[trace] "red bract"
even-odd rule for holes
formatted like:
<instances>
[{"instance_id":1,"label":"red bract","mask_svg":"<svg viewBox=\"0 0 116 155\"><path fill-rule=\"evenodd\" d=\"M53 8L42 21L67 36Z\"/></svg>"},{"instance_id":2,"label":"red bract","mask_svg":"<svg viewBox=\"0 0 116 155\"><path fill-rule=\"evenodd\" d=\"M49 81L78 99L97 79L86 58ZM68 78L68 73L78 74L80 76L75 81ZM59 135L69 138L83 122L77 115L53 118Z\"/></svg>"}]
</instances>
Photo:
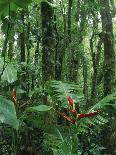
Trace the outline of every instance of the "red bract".
<instances>
[{"instance_id":1,"label":"red bract","mask_svg":"<svg viewBox=\"0 0 116 155\"><path fill-rule=\"evenodd\" d=\"M74 114L78 114L77 113L76 109L71 109L73 110L67 109L66 108L67 112L70 112Z\"/></svg>"},{"instance_id":2,"label":"red bract","mask_svg":"<svg viewBox=\"0 0 116 155\"><path fill-rule=\"evenodd\" d=\"M17 89L13 88L12 95L12 100L15 104L16 102L16 90Z\"/></svg>"},{"instance_id":3,"label":"red bract","mask_svg":"<svg viewBox=\"0 0 116 155\"><path fill-rule=\"evenodd\" d=\"M59 114L65 118L67 120L73 124L77 123L76 122L76 120L71 118L64 113L59 112Z\"/></svg>"},{"instance_id":4,"label":"red bract","mask_svg":"<svg viewBox=\"0 0 116 155\"><path fill-rule=\"evenodd\" d=\"M76 109L71 110L72 113L77 114L77 113Z\"/></svg>"},{"instance_id":5,"label":"red bract","mask_svg":"<svg viewBox=\"0 0 116 155\"><path fill-rule=\"evenodd\" d=\"M101 110L97 110L97 111L86 114L77 114L77 118L78 118L91 117L97 115L101 112Z\"/></svg>"},{"instance_id":6,"label":"red bract","mask_svg":"<svg viewBox=\"0 0 116 155\"><path fill-rule=\"evenodd\" d=\"M72 107L74 103L74 102L72 98L69 96L68 96L67 100L68 98L68 102Z\"/></svg>"}]
</instances>

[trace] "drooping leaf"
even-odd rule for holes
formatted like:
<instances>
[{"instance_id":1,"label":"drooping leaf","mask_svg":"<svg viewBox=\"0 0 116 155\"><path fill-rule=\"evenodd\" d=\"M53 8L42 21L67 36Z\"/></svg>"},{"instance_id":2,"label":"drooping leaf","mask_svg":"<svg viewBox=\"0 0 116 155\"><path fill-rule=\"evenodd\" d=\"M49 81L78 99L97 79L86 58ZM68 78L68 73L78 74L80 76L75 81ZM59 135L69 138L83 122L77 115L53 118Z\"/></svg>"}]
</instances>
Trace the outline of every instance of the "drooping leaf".
<instances>
[{"instance_id":1,"label":"drooping leaf","mask_svg":"<svg viewBox=\"0 0 116 155\"><path fill-rule=\"evenodd\" d=\"M39 112L43 112L48 111L52 109L52 107L45 105L37 105L39 106L35 106L27 108L26 111L31 112L35 111L36 113L36 111Z\"/></svg>"},{"instance_id":2,"label":"drooping leaf","mask_svg":"<svg viewBox=\"0 0 116 155\"><path fill-rule=\"evenodd\" d=\"M0 94L0 123L4 123L9 125L15 129L17 130L19 126L19 124L16 114L15 107L13 103L14 102L10 102L12 101L6 99L2 96Z\"/></svg>"},{"instance_id":3,"label":"drooping leaf","mask_svg":"<svg viewBox=\"0 0 116 155\"><path fill-rule=\"evenodd\" d=\"M0 0L0 17L3 16L4 17L8 15L9 15L9 10L10 8L10 12L18 10L16 9L19 8L25 8L33 1L31 0Z\"/></svg>"},{"instance_id":4,"label":"drooping leaf","mask_svg":"<svg viewBox=\"0 0 116 155\"><path fill-rule=\"evenodd\" d=\"M0 0L0 16L6 17L5 16L9 15L9 10L10 8L10 12L15 11L16 11L18 7L13 1L15 0L8 0L10 1L6 0Z\"/></svg>"},{"instance_id":5,"label":"drooping leaf","mask_svg":"<svg viewBox=\"0 0 116 155\"><path fill-rule=\"evenodd\" d=\"M12 65L14 64L8 64L6 67L2 76L1 79L7 81L8 83L12 83L17 80L17 69Z\"/></svg>"}]
</instances>

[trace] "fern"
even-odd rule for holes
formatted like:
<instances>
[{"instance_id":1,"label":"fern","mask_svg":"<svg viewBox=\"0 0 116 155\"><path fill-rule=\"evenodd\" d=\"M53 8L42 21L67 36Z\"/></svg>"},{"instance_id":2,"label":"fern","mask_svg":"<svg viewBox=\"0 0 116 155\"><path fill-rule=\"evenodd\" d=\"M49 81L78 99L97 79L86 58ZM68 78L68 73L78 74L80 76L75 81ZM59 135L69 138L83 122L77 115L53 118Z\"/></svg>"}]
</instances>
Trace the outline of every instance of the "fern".
<instances>
[{"instance_id":1,"label":"fern","mask_svg":"<svg viewBox=\"0 0 116 155\"><path fill-rule=\"evenodd\" d=\"M72 96L72 97L75 101L80 100L83 98L83 93L82 95L81 89L79 85L75 85L70 83L66 83L61 81L50 81L47 86L48 86L49 92L51 96L55 97L56 100L61 103L61 107L62 107L66 108L68 105L67 98L68 96ZM78 93L78 99L77 96L77 91Z\"/></svg>"},{"instance_id":2,"label":"fern","mask_svg":"<svg viewBox=\"0 0 116 155\"><path fill-rule=\"evenodd\" d=\"M116 93L112 93L114 94L111 94L105 97L93 106L87 111L88 113L93 111L94 110L100 109L103 110L106 106L110 106L110 105L114 107L115 108L116 108L116 104L113 102L111 102L116 100ZM103 124L109 121L108 120L108 119L105 118L105 115L104 117L100 115L95 116L97 117L92 118L92 121L90 121L90 118L88 119L90 122L90 124L95 124L93 125L98 124Z\"/></svg>"},{"instance_id":3,"label":"fern","mask_svg":"<svg viewBox=\"0 0 116 155\"><path fill-rule=\"evenodd\" d=\"M61 103L61 107L67 108L68 106L67 100L67 96L72 96L73 99L77 101L80 101L82 97L83 99L82 89L79 85L75 85L70 83L66 83L61 81L52 81L48 84L50 95L52 96L59 102ZM116 99L116 93L112 93L114 94L111 94L105 97L93 106L92 107L88 107L88 110L85 110L84 113L89 113L95 110L100 109L104 109L104 107L111 105L115 107L116 107L116 104L113 104L115 103L110 101L115 101ZM81 122L85 124L85 126L89 126L86 124L92 124L94 125L99 124L103 124L109 121L104 117L106 116L97 115L97 116L90 118L81 119L78 123L80 122L81 123ZM82 111L85 109L83 108L84 109L79 109ZM78 93L78 98L77 96ZM79 125L81 126L81 124Z\"/></svg>"},{"instance_id":4,"label":"fern","mask_svg":"<svg viewBox=\"0 0 116 155\"><path fill-rule=\"evenodd\" d=\"M106 106L112 105L115 109L116 107L116 103L115 105L116 102L115 103L110 101L116 101L116 97L116 93L112 93L114 94L111 94L105 97L93 106L89 111L91 112L92 110L101 109L102 109Z\"/></svg>"}]
</instances>

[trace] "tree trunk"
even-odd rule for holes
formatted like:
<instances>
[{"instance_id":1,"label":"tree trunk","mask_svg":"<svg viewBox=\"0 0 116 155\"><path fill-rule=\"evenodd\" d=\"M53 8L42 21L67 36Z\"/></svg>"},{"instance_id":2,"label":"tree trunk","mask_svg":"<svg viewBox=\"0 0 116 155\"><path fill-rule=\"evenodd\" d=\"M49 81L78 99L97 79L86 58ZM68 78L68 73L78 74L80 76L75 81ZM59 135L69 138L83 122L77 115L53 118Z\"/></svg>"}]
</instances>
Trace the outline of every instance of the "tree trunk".
<instances>
[{"instance_id":1,"label":"tree trunk","mask_svg":"<svg viewBox=\"0 0 116 155\"><path fill-rule=\"evenodd\" d=\"M97 82L98 76L99 66L100 56L101 50L102 46L101 48L102 44L102 39L100 38L98 42L97 49L95 49L97 51L94 51L94 41L94 40L98 39L96 38L96 34L99 32L94 32L94 31L93 29L93 33L90 40L90 48L92 57L93 69L92 82L91 93L91 97L90 102L91 100L91 104L95 104L96 100L97 90L96 86L97 88ZM94 24L93 27L95 28Z\"/></svg>"},{"instance_id":2,"label":"tree trunk","mask_svg":"<svg viewBox=\"0 0 116 155\"><path fill-rule=\"evenodd\" d=\"M21 31L19 38L20 36L20 62L22 63L21 66L21 85L22 89L26 91L26 68L24 64L26 61L26 52L25 54L26 51L25 46L26 48L25 44L26 40L25 41L25 37L24 22L24 17L25 15L24 10L22 10L21 15L21 21L23 25L23 28L22 33ZM25 99L26 98L25 94L26 93L22 94L22 98Z\"/></svg>"},{"instance_id":3,"label":"tree trunk","mask_svg":"<svg viewBox=\"0 0 116 155\"><path fill-rule=\"evenodd\" d=\"M87 82L88 78L88 73L87 68L88 70L87 65L87 61L85 56L83 54L83 61L82 59L83 65L83 81L84 83L83 88L83 92L86 102L86 106L88 102L88 80Z\"/></svg>"},{"instance_id":4,"label":"tree trunk","mask_svg":"<svg viewBox=\"0 0 116 155\"><path fill-rule=\"evenodd\" d=\"M55 78L55 41L54 34L53 17L53 10L51 6L46 2L41 2L41 9L42 25L42 46L43 44L42 53L42 73L43 83L44 83L49 80L51 80Z\"/></svg>"},{"instance_id":5,"label":"tree trunk","mask_svg":"<svg viewBox=\"0 0 116 155\"><path fill-rule=\"evenodd\" d=\"M54 25L54 14L52 6L49 3L45 2L41 2L41 10L42 26L42 57L42 72L43 88L45 85L46 81L54 80L55 78L55 45L56 47L55 42ZM49 113L48 115L47 112L44 118L44 119L46 123L51 124L53 119L52 120L53 116ZM52 106L49 102L46 93L43 97L43 101L45 105L46 104ZM49 2L51 2L50 0Z\"/></svg>"},{"instance_id":6,"label":"tree trunk","mask_svg":"<svg viewBox=\"0 0 116 155\"><path fill-rule=\"evenodd\" d=\"M55 14L54 19L55 23L54 26L56 37L56 48L55 52L56 50L55 55L55 80L62 80L62 73L63 67L64 53L65 49L64 48L64 41L63 36L62 38L58 32L57 27L57 23L56 25L57 21L56 15Z\"/></svg>"},{"instance_id":7,"label":"tree trunk","mask_svg":"<svg viewBox=\"0 0 116 155\"><path fill-rule=\"evenodd\" d=\"M102 0L100 1L101 7L101 11L102 27L102 35L104 46L104 96L106 96L114 91L113 88L113 83L115 72L115 63L114 46L113 30L112 21L112 16L110 12L110 7L109 0ZM116 143L115 140L115 136L113 136L113 134L115 135L115 123L113 128L110 127L114 125L112 123L114 116L115 118L115 108L114 110L111 106L107 109L110 111L109 116L109 121L106 128L104 130L104 138L103 143L104 145L107 149L107 153L110 154L115 155L116 147L115 148Z\"/></svg>"},{"instance_id":8,"label":"tree trunk","mask_svg":"<svg viewBox=\"0 0 116 155\"><path fill-rule=\"evenodd\" d=\"M80 60L79 54L81 50L81 48L80 48L83 42L83 33L85 26L86 19L86 15L85 10L82 10L78 13L80 13L78 16L80 15L80 21L81 19L79 29L77 36L78 34L77 38L78 37L77 43L78 49L76 50L71 49L71 55L69 67L69 80L73 82L78 82L78 72L79 68ZM80 3L77 4L80 5ZM79 6L78 6L79 8L81 7Z\"/></svg>"},{"instance_id":9,"label":"tree trunk","mask_svg":"<svg viewBox=\"0 0 116 155\"><path fill-rule=\"evenodd\" d=\"M105 66L104 75L104 96L106 96L111 93L113 92L113 83L115 71L115 59L114 50L114 46L113 41L114 43L113 34L112 17L110 11L109 0L102 0L101 7L102 5L101 10L102 26L102 31L104 46L104 68Z\"/></svg>"},{"instance_id":10,"label":"tree trunk","mask_svg":"<svg viewBox=\"0 0 116 155\"><path fill-rule=\"evenodd\" d=\"M71 13L73 0L69 0L68 3L68 25L67 23L68 27L67 30L68 28L68 42L71 43Z\"/></svg>"}]
</instances>

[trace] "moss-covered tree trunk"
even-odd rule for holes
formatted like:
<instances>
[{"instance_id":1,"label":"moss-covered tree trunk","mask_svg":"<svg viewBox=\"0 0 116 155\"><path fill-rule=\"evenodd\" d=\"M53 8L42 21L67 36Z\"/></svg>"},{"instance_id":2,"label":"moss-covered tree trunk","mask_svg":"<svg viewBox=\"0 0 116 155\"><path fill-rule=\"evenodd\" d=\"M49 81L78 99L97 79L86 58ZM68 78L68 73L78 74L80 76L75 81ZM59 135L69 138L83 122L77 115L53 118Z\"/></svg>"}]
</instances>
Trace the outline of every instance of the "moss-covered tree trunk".
<instances>
[{"instance_id":1,"label":"moss-covered tree trunk","mask_svg":"<svg viewBox=\"0 0 116 155\"><path fill-rule=\"evenodd\" d=\"M115 68L115 64L114 51L113 30L112 20L112 16L110 12L109 0L102 0L101 6L101 10L102 26L102 31L104 46L104 96L108 95L108 94L112 93L113 89L113 84Z\"/></svg>"},{"instance_id":2,"label":"moss-covered tree trunk","mask_svg":"<svg viewBox=\"0 0 116 155\"><path fill-rule=\"evenodd\" d=\"M55 78L55 43L54 26L54 14L52 6L49 3L45 2L41 2L41 10L42 26L42 72L43 88L45 85L46 81L54 80ZM46 114L44 118L45 122L51 124L52 122L52 116L49 112L48 114ZM49 102L46 93L43 97L43 101L45 105L46 104L52 106ZM50 0L49 2L51 2Z\"/></svg>"},{"instance_id":3,"label":"moss-covered tree trunk","mask_svg":"<svg viewBox=\"0 0 116 155\"><path fill-rule=\"evenodd\" d=\"M111 93L113 92L114 83L113 85L115 70L115 63L114 48L113 33L112 16L111 14L109 0L101 0L100 5L101 3L101 10L102 28L102 35L104 46L104 96L106 96ZM104 139L103 141L104 145L107 149L107 153L110 154L115 155L116 145L115 138L115 128L116 128L114 123L112 124L114 116L115 110L111 107L109 107L109 122L104 130L103 135L104 133Z\"/></svg>"},{"instance_id":4,"label":"moss-covered tree trunk","mask_svg":"<svg viewBox=\"0 0 116 155\"><path fill-rule=\"evenodd\" d=\"M85 9L83 9L79 11L77 16L77 23L78 25L79 23L79 28L77 24L78 30L77 37L77 47L79 47L75 50L72 46L71 53L71 55L69 67L69 76L68 76L70 81L74 82L78 82L78 78L79 74L78 75L79 70L80 58L81 58L80 53L81 53L83 49L82 50L83 39L84 35L83 37L83 33L85 29L86 17L86 13ZM78 0L78 5L77 7L79 7L76 9L80 9L80 5L81 5ZM80 20L79 22L79 18L80 16ZM69 39L71 37L70 35Z\"/></svg>"},{"instance_id":5,"label":"moss-covered tree trunk","mask_svg":"<svg viewBox=\"0 0 116 155\"><path fill-rule=\"evenodd\" d=\"M21 69L21 73L20 78L21 88L26 91L26 68L24 63L26 62L26 46L25 42L26 42L25 30L24 25L25 25L24 21L25 13L23 9L21 12L20 18L20 22L21 21L23 26L22 31L19 35L20 43L20 57ZM26 98L26 93L22 94L22 99L25 100Z\"/></svg>"},{"instance_id":6,"label":"moss-covered tree trunk","mask_svg":"<svg viewBox=\"0 0 116 155\"><path fill-rule=\"evenodd\" d=\"M64 41L63 37L60 36L57 29L56 18L56 16L54 16L55 18L55 25L54 25L56 37L56 43L55 58L55 79L57 80L61 80L62 78L63 65L64 55L65 51L64 53L65 50L64 45Z\"/></svg>"},{"instance_id":7,"label":"moss-covered tree trunk","mask_svg":"<svg viewBox=\"0 0 116 155\"><path fill-rule=\"evenodd\" d=\"M42 73L43 83L47 82L46 81L54 79L55 75L55 44L54 29L53 16L54 18L53 14L53 10L51 6L52 5L50 5L46 2L41 2L41 10L42 26L42 47L43 45L42 52Z\"/></svg>"}]
</instances>

